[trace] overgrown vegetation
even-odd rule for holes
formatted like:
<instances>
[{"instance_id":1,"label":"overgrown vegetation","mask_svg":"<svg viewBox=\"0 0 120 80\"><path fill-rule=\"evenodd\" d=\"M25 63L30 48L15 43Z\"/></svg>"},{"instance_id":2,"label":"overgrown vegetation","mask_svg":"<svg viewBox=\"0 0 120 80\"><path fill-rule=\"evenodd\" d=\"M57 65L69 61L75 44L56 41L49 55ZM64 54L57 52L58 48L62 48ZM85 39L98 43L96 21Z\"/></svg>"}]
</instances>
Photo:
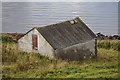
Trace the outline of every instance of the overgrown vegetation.
<instances>
[{"instance_id":1,"label":"overgrown vegetation","mask_svg":"<svg viewBox=\"0 0 120 80\"><path fill-rule=\"evenodd\" d=\"M3 77L10 77L8 76L13 77L29 77L33 75L33 73L42 72L48 70L54 69L58 69L58 68L66 66L67 62L60 60L49 59L48 57L45 57L38 54L29 53L18 51L17 46L17 44L15 43L3 43L2 46L2 60L3 64L2 62L3 66L2 65L3 73ZM59 63L61 64L56 64Z\"/></svg>"},{"instance_id":2,"label":"overgrown vegetation","mask_svg":"<svg viewBox=\"0 0 120 80\"><path fill-rule=\"evenodd\" d=\"M80 61L71 61L69 62L62 60L49 59L48 57L41 56L40 54L36 54L30 53L22 52L17 49L17 43L11 42L13 43L5 43L5 41L2 45L2 60L3 64L2 68L3 72L3 77L5 78L9 77L8 78L12 77L10 78L118 78L118 53L117 49L111 48L113 47L104 49L101 46L98 50L98 56L95 58L82 60ZM98 41L99 45L100 45L101 41L100 44ZM103 46L103 43L102 44Z\"/></svg>"},{"instance_id":3,"label":"overgrown vegetation","mask_svg":"<svg viewBox=\"0 0 120 80\"><path fill-rule=\"evenodd\" d=\"M120 51L120 41L116 40L100 40L102 41L99 40L97 44L98 48L113 49L114 50Z\"/></svg>"},{"instance_id":4,"label":"overgrown vegetation","mask_svg":"<svg viewBox=\"0 0 120 80\"><path fill-rule=\"evenodd\" d=\"M1 36L0 34L0 41L4 42L5 43L9 43L14 42L12 37L10 36Z\"/></svg>"}]
</instances>

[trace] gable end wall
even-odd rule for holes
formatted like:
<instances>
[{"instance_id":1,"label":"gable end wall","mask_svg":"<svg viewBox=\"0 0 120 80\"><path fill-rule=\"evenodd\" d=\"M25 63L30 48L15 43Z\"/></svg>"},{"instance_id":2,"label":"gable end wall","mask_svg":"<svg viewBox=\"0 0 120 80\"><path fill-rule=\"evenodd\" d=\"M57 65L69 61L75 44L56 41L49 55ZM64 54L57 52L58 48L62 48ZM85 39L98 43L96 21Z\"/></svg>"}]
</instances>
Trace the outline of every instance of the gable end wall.
<instances>
[{"instance_id":1,"label":"gable end wall","mask_svg":"<svg viewBox=\"0 0 120 80\"><path fill-rule=\"evenodd\" d=\"M19 50L27 52L40 53L42 55L50 57L50 58L54 58L54 54L52 53L54 53L54 49L52 47L44 38L36 29L34 29L28 33L23 37L18 40L18 46ZM37 35L38 39L38 50L36 50L32 49L32 34L33 34Z\"/></svg>"}]
</instances>

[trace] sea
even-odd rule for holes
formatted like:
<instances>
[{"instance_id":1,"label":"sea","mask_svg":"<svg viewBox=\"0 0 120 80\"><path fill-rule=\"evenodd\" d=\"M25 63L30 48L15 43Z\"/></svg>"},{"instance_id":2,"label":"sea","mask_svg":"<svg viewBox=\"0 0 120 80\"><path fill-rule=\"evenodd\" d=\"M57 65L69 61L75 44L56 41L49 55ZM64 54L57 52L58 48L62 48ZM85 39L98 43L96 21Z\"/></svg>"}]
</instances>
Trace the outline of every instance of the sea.
<instances>
[{"instance_id":1,"label":"sea","mask_svg":"<svg viewBox=\"0 0 120 80\"><path fill-rule=\"evenodd\" d=\"M25 33L34 27L42 27L53 24L59 23L67 20L71 20L77 17L78 17L83 20L84 23L95 33L99 33L99 32L106 35L114 35L118 34L118 3L116 2L3 2L2 5L2 32L5 33Z\"/></svg>"}]
</instances>

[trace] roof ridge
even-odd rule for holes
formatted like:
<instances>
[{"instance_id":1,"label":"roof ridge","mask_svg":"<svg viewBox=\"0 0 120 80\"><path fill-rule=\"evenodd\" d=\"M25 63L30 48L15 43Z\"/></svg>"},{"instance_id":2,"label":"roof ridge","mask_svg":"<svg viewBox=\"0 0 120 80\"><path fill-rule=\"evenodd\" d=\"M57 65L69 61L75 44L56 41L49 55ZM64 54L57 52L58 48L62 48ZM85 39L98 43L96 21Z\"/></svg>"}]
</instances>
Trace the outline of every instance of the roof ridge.
<instances>
[{"instance_id":1,"label":"roof ridge","mask_svg":"<svg viewBox=\"0 0 120 80\"><path fill-rule=\"evenodd\" d=\"M63 23L69 22L73 20L75 20L83 22L79 17L75 17L77 18L71 19L57 23L44 26L40 27L33 27L37 29L42 28L50 27L54 27L54 25L65 24Z\"/></svg>"}]
</instances>

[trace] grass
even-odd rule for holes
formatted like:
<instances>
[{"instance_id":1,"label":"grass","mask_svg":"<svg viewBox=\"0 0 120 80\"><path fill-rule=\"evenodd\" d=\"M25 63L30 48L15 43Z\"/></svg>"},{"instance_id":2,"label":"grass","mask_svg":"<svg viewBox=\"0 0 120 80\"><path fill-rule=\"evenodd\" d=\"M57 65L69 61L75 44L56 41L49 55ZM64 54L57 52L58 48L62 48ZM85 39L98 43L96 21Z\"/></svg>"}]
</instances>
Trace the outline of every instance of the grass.
<instances>
[{"instance_id":1,"label":"grass","mask_svg":"<svg viewBox=\"0 0 120 80\"><path fill-rule=\"evenodd\" d=\"M62 69L49 71L38 74L34 77L39 78L52 78L50 77L55 78L109 78L107 77L112 78L116 78L117 76L118 70L117 72L117 67L114 65L101 65L97 66L93 65L85 65L87 66L74 67L70 67ZM99 69L101 70L98 70Z\"/></svg>"},{"instance_id":2,"label":"grass","mask_svg":"<svg viewBox=\"0 0 120 80\"><path fill-rule=\"evenodd\" d=\"M71 61L69 62L62 60L49 59L48 57L41 56L40 54L36 54L24 52L19 51L17 48L17 43L11 42L3 42L2 45L2 60L3 64L2 66L3 78L118 78L118 54L119 50L116 49L114 45L114 48L110 47L110 48L101 47L99 46L98 52L98 56L95 58L82 60L80 61ZM98 45L105 45L104 43L98 42ZM115 41L115 45L117 45L116 43ZM111 43L114 44L114 42Z\"/></svg>"},{"instance_id":3,"label":"grass","mask_svg":"<svg viewBox=\"0 0 120 80\"><path fill-rule=\"evenodd\" d=\"M99 48L112 49L119 51L120 51L120 41L114 40L100 40L102 41L99 40L97 45Z\"/></svg>"},{"instance_id":4,"label":"grass","mask_svg":"<svg viewBox=\"0 0 120 80\"><path fill-rule=\"evenodd\" d=\"M10 43L14 42L12 37L10 36L1 36L0 34L0 41L8 43Z\"/></svg>"},{"instance_id":5,"label":"grass","mask_svg":"<svg viewBox=\"0 0 120 80\"><path fill-rule=\"evenodd\" d=\"M2 62L3 66L2 65L3 73L3 77L25 77L29 76L28 77L33 75L33 73L42 72L44 71L53 69L63 67L65 66L67 62L60 60L59 61L52 59L48 59L50 58L42 56L38 54L37 54L22 52L17 50L17 44L15 43L3 43L2 46L2 60L3 64ZM56 62L59 63L63 63L61 64L57 64L56 66Z\"/></svg>"},{"instance_id":6,"label":"grass","mask_svg":"<svg viewBox=\"0 0 120 80\"><path fill-rule=\"evenodd\" d=\"M40 78L52 78L50 77L55 78L118 78L118 65L117 52L113 50L99 49L98 52L99 50L99 54L97 58L89 59L88 59L81 61L70 62L70 65L66 67L61 69L57 69L51 70L36 74L35 77Z\"/></svg>"}]
</instances>

